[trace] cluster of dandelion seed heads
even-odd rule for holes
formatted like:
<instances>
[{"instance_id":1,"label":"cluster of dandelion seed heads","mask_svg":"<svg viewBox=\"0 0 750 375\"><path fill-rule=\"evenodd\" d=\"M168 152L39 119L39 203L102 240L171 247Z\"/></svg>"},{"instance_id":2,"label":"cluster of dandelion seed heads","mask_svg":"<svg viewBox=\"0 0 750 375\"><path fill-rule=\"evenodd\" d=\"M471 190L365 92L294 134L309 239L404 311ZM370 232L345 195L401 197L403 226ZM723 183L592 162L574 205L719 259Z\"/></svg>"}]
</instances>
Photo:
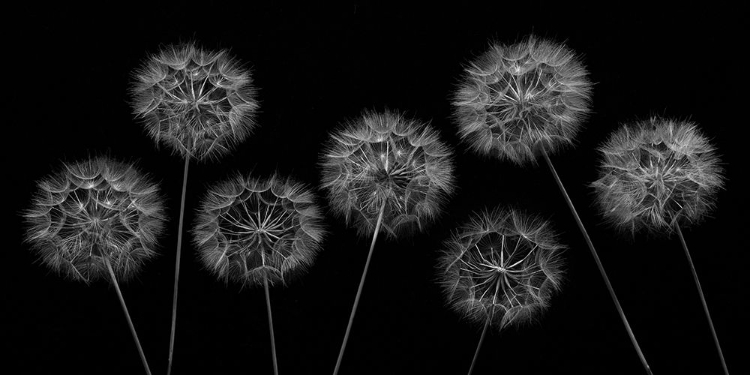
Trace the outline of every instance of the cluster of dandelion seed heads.
<instances>
[{"instance_id":1,"label":"cluster of dandelion seed heads","mask_svg":"<svg viewBox=\"0 0 750 375\"><path fill-rule=\"evenodd\" d=\"M465 74L454 97L455 117L458 123L460 136L477 152L498 156L518 164L535 163L538 152L543 148L548 152L555 152L561 145L571 144L590 108L591 84L587 77L588 73L576 55L563 45L530 37L524 41L508 46L496 44L465 69Z\"/></svg>"},{"instance_id":2,"label":"cluster of dandelion seed heads","mask_svg":"<svg viewBox=\"0 0 750 375\"><path fill-rule=\"evenodd\" d=\"M265 279L271 284L278 282L286 283L293 274L298 274L312 264L325 234L322 224L322 214L311 191L303 185L275 176L265 180L238 177L213 187L203 201L194 231L194 241L199 248L200 256L206 267L220 279L237 281L245 285L263 285Z\"/></svg>"},{"instance_id":3,"label":"cluster of dandelion seed heads","mask_svg":"<svg viewBox=\"0 0 750 375\"><path fill-rule=\"evenodd\" d=\"M158 143L163 142L186 158L204 159L208 157L215 158L229 151L233 146L246 138L254 126L253 117L258 107L250 74L240 66L239 62L231 58L226 51L213 52L201 49L192 44L170 46L153 56L134 74L135 80L131 89L133 110L135 115L143 120L148 133Z\"/></svg>"},{"instance_id":4,"label":"cluster of dandelion seed heads","mask_svg":"<svg viewBox=\"0 0 750 375\"><path fill-rule=\"evenodd\" d=\"M329 200L335 213L345 217L347 224L354 225L363 236L374 232L379 214L383 207L381 231L393 236L410 229L422 230L425 224L437 216L444 200L453 190L453 174L452 151L439 140L438 133L428 126L417 121L406 119L397 113L386 112L382 113L368 113L333 134L322 156L322 187L327 190Z\"/></svg>"},{"instance_id":5,"label":"cluster of dandelion seed heads","mask_svg":"<svg viewBox=\"0 0 750 375\"><path fill-rule=\"evenodd\" d=\"M162 232L164 222L163 207L157 186L151 183L131 166L104 158L97 158L74 164L65 164L63 169L38 183L38 188L30 208L24 212L27 228L25 240L32 244L32 250L38 254L42 262L61 275L73 279L88 282L101 277L109 279L109 272L104 259L109 261L118 279L126 280L137 272L145 260L155 256L156 236Z\"/></svg>"},{"instance_id":6,"label":"cluster of dandelion seed heads","mask_svg":"<svg viewBox=\"0 0 750 375\"><path fill-rule=\"evenodd\" d=\"M642 228L671 231L677 222L687 224L697 222L715 206L715 194L723 185L722 169L714 147L698 130L694 123L667 119L652 118L648 120L623 126L599 149L602 155L598 180L591 184L597 192L597 201L604 215L614 224L633 232Z\"/></svg>"},{"instance_id":7,"label":"cluster of dandelion seed heads","mask_svg":"<svg viewBox=\"0 0 750 375\"><path fill-rule=\"evenodd\" d=\"M563 275L561 251L565 248L557 242L547 223L538 219L533 219L515 211L496 211L477 216L453 235L444 245L444 250L439 260L438 267L440 282L452 309L472 321L484 324L488 322L499 330L513 324L517 325L534 319L535 315L548 305L553 293L560 289Z\"/></svg>"}]
</instances>

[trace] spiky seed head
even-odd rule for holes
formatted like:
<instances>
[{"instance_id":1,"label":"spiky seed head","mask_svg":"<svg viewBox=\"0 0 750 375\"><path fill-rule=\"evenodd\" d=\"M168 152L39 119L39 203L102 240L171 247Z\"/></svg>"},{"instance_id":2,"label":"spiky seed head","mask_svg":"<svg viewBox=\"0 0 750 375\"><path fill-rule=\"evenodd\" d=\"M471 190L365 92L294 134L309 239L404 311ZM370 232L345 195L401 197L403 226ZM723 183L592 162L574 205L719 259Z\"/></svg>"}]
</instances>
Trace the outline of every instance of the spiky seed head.
<instances>
[{"instance_id":1,"label":"spiky seed head","mask_svg":"<svg viewBox=\"0 0 750 375\"><path fill-rule=\"evenodd\" d=\"M602 158L599 169L599 179L591 184L597 194L597 202L604 216L614 224L632 232L644 228L656 231L671 231L676 223L683 225L697 222L715 206L715 194L723 187L723 171L714 147L692 122L653 117L648 120L624 125L617 131L599 148Z\"/></svg>"},{"instance_id":2,"label":"spiky seed head","mask_svg":"<svg viewBox=\"0 0 750 375\"><path fill-rule=\"evenodd\" d=\"M564 274L561 253L564 247L558 243L547 222L512 210L496 210L475 215L472 220L456 231L444 244L444 248L438 262L438 278L451 308L472 322L484 324L488 322L498 330L511 325L517 325L533 320L538 313L548 306L552 295L560 290Z\"/></svg>"},{"instance_id":3,"label":"spiky seed head","mask_svg":"<svg viewBox=\"0 0 750 375\"><path fill-rule=\"evenodd\" d=\"M459 135L477 152L509 160L519 165L536 162L539 151L553 152L563 145L572 143L590 107L591 86L586 69L578 57L564 45L531 36L521 42L511 45L493 44L488 51L469 64L454 97L454 115L459 127Z\"/></svg>"},{"instance_id":4,"label":"spiky seed head","mask_svg":"<svg viewBox=\"0 0 750 375\"><path fill-rule=\"evenodd\" d=\"M265 278L270 285L279 282L286 284L291 276L298 275L312 264L325 234L322 222L322 213L315 201L313 193L304 185L274 175L268 179L259 179L239 176L216 185L209 190L202 203L193 233L194 242L199 249L200 257L207 269L224 281L232 280L249 286L263 284Z\"/></svg>"},{"instance_id":5,"label":"spiky seed head","mask_svg":"<svg viewBox=\"0 0 750 375\"><path fill-rule=\"evenodd\" d=\"M163 142L184 157L197 159L216 158L230 151L232 147L245 139L250 133L255 124L253 119L258 106L250 73L224 49L218 52L208 51L197 47L192 43L178 45L170 45L148 59L141 68L135 71L131 91L133 112L137 118L142 120L148 133L157 143Z\"/></svg>"},{"instance_id":6,"label":"spiky seed head","mask_svg":"<svg viewBox=\"0 0 750 375\"><path fill-rule=\"evenodd\" d=\"M361 235L369 235L374 232L381 207L385 205L381 227L381 231L392 236L411 229L422 230L424 226L438 215L444 200L454 189L453 178L452 150L439 140L438 133L427 125L414 120L409 120L397 113L387 111L382 113L365 112L361 117L346 124L332 135L321 157L322 175L322 188L326 190L331 207L336 214L344 217L347 224L355 226Z\"/></svg>"},{"instance_id":7,"label":"spiky seed head","mask_svg":"<svg viewBox=\"0 0 750 375\"><path fill-rule=\"evenodd\" d=\"M157 237L162 231L165 220L162 201L157 187L130 165L99 157L76 163L66 163L61 170L40 181L30 208L23 213L27 226L25 239L43 263L59 274L71 279L89 282L99 278L111 279L104 258L109 260L118 280L126 280L135 274L146 260L155 256Z\"/></svg>"}]
</instances>

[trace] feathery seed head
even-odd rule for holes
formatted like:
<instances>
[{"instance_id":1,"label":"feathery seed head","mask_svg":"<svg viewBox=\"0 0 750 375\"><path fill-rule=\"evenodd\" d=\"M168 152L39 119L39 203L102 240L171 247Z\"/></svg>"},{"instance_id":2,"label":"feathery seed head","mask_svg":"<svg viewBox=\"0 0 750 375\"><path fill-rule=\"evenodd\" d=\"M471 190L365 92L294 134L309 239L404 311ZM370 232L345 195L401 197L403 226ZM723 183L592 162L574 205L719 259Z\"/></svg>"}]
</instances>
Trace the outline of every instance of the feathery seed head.
<instances>
[{"instance_id":1,"label":"feathery seed head","mask_svg":"<svg viewBox=\"0 0 750 375\"><path fill-rule=\"evenodd\" d=\"M190 43L169 46L150 58L135 74L131 90L133 111L137 118L142 119L149 135L158 143L162 141L186 158L204 159L208 157L215 158L229 151L233 146L246 138L254 126L253 117L258 107L250 74L224 50L217 52L206 51Z\"/></svg>"},{"instance_id":2,"label":"feathery seed head","mask_svg":"<svg viewBox=\"0 0 750 375\"><path fill-rule=\"evenodd\" d=\"M535 315L548 305L552 295L560 289L563 277L563 262L560 254L564 247L557 242L547 223L539 219L531 218L512 210L478 214L468 223L459 229L444 245L444 249L438 263L439 279L451 308L471 321L483 324L488 322L499 330L513 324L517 325L533 319Z\"/></svg>"},{"instance_id":3,"label":"feathery seed head","mask_svg":"<svg viewBox=\"0 0 750 375\"><path fill-rule=\"evenodd\" d=\"M347 224L355 225L361 235L373 234L381 207L385 205L381 227L383 232L393 236L400 232L415 228L421 231L428 220L432 220L438 215L443 201L453 190L453 174L452 151L439 140L438 133L430 127L417 121L406 119L397 113L386 112L382 113L367 113L333 134L321 158L322 172L322 187L327 190L329 200L335 213L345 217Z\"/></svg>"},{"instance_id":4,"label":"feathery seed head","mask_svg":"<svg viewBox=\"0 0 750 375\"><path fill-rule=\"evenodd\" d=\"M108 259L118 279L126 280L137 272L144 261L155 256L156 236L162 232L164 222L163 207L157 186L151 183L131 166L103 158L96 158L75 164L65 164L63 169L40 182L31 207L23 213L27 225L26 240L40 257L41 261L59 274L72 279L87 282L100 278L110 279L104 258Z\"/></svg>"},{"instance_id":5,"label":"feathery seed head","mask_svg":"<svg viewBox=\"0 0 750 375\"><path fill-rule=\"evenodd\" d=\"M537 153L543 148L549 152L554 152L561 146L572 142L589 110L591 91L591 86L586 69L575 54L565 46L550 41L537 39L533 36L521 42L510 46L495 44L465 70L465 75L455 95L453 104L461 138L469 143L471 148L480 153L496 155L502 159L507 159L519 165L536 162Z\"/></svg>"},{"instance_id":6,"label":"feathery seed head","mask_svg":"<svg viewBox=\"0 0 750 375\"><path fill-rule=\"evenodd\" d=\"M590 185L597 191L597 200L603 214L613 223L632 232L642 228L671 231L675 223L686 224L697 222L715 205L715 194L723 185L722 169L714 148L699 131L693 122L655 118L626 125L612 135L608 141L599 149L602 155L598 180Z\"/></svg>"},{"instance_id":7,"label":"feathery seed head","mask_svg":"<svg viewBox=\"0 0 750 375\"><path fill-rule=\"evenodd\" d=\"M264 278L271 284L278 282L286 283L292 274L303 270L312 264L325 234L322 224L322 214L311 191L303 185L275 175L265 180L258 180L251 177L244 178L239 176L211 188L202 203L193 233L202 261L209 270L221 279L237 281L245 285L263 285Z\"/></svg>"}]
</instances>

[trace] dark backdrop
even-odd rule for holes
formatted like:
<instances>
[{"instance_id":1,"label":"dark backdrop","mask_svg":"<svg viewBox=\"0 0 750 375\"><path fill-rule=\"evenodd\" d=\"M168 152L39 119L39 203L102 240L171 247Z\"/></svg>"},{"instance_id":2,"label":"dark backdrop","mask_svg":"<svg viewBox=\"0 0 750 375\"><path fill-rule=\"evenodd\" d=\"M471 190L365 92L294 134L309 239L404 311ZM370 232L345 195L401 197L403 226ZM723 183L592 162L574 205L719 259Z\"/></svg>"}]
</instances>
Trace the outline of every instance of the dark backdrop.
<instances>
[{"instance_id":1,"label":"dark backdrop","mask_svg":"<svg viewBox=\"0 0 750 375\"><path fill-rule=\"evenodd\" d=\"M513 206L549 218L567 246L568 282L536 324L487 335L475 374L640 374L644 373L584 241L546 166L524 168L474 155L459 143L449 101L464 64L484 51L491 40L509 44L531 33L560 41L581 54L594 82L593 111L574 147L552 157L594 241L636 335L655 374L720 374L720 365L689 269L677 237L621 236L599 220L588 184L596 178L597 148L620 123L655 115L694 120L719 149L728 180L712 218L685 232L732 373L748 370L738 331L746 327L743 310L747 300L746 189L740 181L744 171L747 116L742 89L747 80L741 32L746 28L736 9L663 11L651 8L594 10L527 2L516 7L466 2L456 8L428 6L255 6L239 8L207 2L200 6L157 4L116 9L31 8L12 16L19 23L7 31L5 105L6 245L2 253L2 362L13 373L142 374L142 367L112 286L102 281L91 286L63 280L37 263L22 240L19 212L28 206L36 182L66 162L104 154L137 164L162 186L171 220L161 241L160 257L146 265L136 279L121 286L154 374L166 372L173 272L183 160L153 142L131 116L127 94L131 71L164 44L193 40L210 49L225 48L252 69L261 107L255 134L220 161L192 165L187 193L186 227L193 225L194 211L207 187L237 171L266 177L275 171L314 186L319 183L318 157L323 143L342 120L358 116L363 110L397 110L433 125L455 150L457 189L440 219L422 234L378 242L341 374L461 374L467 371L482 328L468 323L448 309L435 280L434 263L447 234L480 209ZM330 234L310 273L288 287L271 289L281 374L324 374L332 372L370 242L329 214L326 221ZM263 290L226 286L202 269L189 242L184 247L174 374L273 373Z\"/></svg>"}]
</instances>

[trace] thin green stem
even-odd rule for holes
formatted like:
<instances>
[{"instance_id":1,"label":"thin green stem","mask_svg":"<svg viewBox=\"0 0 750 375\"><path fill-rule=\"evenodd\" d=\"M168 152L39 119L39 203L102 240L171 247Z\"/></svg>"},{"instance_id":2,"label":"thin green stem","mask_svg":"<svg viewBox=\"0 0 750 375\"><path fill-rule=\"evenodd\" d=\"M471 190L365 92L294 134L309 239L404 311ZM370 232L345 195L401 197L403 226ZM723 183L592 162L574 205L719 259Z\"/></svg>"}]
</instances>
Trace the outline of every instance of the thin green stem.
<instances>
[{"instance_id":1,"label":"thin green stem","mask_svg":"<svg viewBox=\"0 0 750 375\"><path fill-rule=\"evenodd\" d=\"M174 347L175 339L177 310L178 290L180 270L181 252L183 229L184 214L189 164L190 158L186 156L184 165L183 180L178 230L178 238L176 255L174 284L173 295L172 313L170 341L167 375L170 375L172 370Z\"/></svg>"},{"instance_id":2,"label":"thin green stem","mask_svg":"<svg viewBox=\"0 0 750 375\"><path fill-rule=\"evenodd\" d=\"M275 338L273 324L272 314L269 289L267 280L264 276L264 285L268 317L272 350L272 358L273 360L274 374L277 375L279 374L278 367L276 351Z\"/></svg>"},{"instance_id":3,"label":"thin green stem","mask_svg":"<svg viewBox=\"0 0 750 375\"><path fill-rule=\"evenodd\" d=\"M490 319L488 319L483 328L474 356L469 370L468 375L471 375L474 369L475 365L477 359L484 340L487 331L490 324Z\"/></svg>"},{"instance_id":4,"label":"thin green stem","mask_svg":"<svg viewBox=\"0 0 750 375\"><path fill-rule=\"evenodd\" d=\"M364 269L355 299L343 341L333 374L337 375L340 368L343 356L347 345L353 321L355 316L362 291L373 253L374 248L382 222L386 202L383 202L377 220L370 248Z\"/></svg>"},{"instance_id":5,"label":"thin green stem","mask_svg":"<svg viewBox=\"0 0 750 375\"><path fill-rule=\"evenodd\" d=\"M678 234L681 243L687 257L694 280L697 287L704 311L708 321L711 333L721 361L724 372L727 375L729 374L727 366L724 357L714 326L712 319L710 315L703 291L697 275L697 273L679 224L675 222L674 226Z\"/></svg>"},{"instance_id":6,"label":"thin green stem","mask_svg":"<svg viewBox=\"0 0 750 375\"><path fill-rule=\"evenodd\" d=\"M144 352L142 348L131 318L120 289L114 272L111 265L108 257L104 255L103 259L106 265L110 275L120 302L122 308L125 314L126 319L135 342L141 359L147 375L152 375L146 359Z\"/></svg>"},{"instance_id":7,"label":"thin green stem","mask_svg":"<svg viewBox=\"0 0 750 375\"><path fill-rule=\"evenodd\" d=\"M541 152L550 170L572 213L579 228L582 233L604 281L621 319L625 326L626 330L647 374L651 375L652 373L643 353L626 318L622 308L591 240L578 214L547 153L543 147Z\"/></svg>"}]
</instances>

